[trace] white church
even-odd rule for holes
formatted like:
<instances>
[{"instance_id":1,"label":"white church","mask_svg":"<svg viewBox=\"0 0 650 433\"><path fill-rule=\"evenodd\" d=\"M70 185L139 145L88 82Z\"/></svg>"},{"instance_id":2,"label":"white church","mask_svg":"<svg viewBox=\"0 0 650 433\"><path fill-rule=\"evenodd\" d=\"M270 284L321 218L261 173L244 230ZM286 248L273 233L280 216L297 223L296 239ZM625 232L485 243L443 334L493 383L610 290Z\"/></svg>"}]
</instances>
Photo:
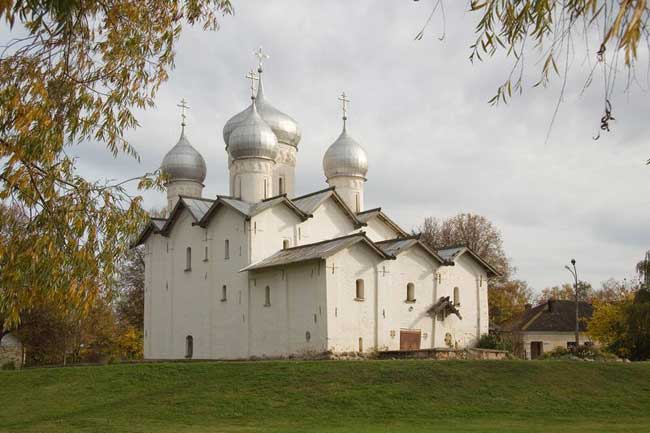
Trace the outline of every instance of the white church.
<instances>
[{"instance_id":1,"label":"white church","mask_svg":"<svg viewBox=\"0 0 650 433\"><path fill-rule=\"evenodd\" d=\"M498 272L471 250L457 246L435 252L402 228L378 207L366 209L363 194L368 172L367 151L348 132L345 93L339 98L343 104L343 130L323 155L323 169L327 187L301 196L294 195L295 170L301 133L296 121L273 106L265 97L262 76L262 61L265 57L260 48L258 74L249 74L253 91L252 104L234 116L222 127L229 168L229 195L203 197L206 162L186 137L184 120L179 141L164 157L161 168L166 177L167 218L152 218L136 243L145 250L145 293L144 354L147 359L244 359L254 357L308 356L329 351L334 353L471 347L488 329L487 279Z\"/></svg>"}]
</instances>

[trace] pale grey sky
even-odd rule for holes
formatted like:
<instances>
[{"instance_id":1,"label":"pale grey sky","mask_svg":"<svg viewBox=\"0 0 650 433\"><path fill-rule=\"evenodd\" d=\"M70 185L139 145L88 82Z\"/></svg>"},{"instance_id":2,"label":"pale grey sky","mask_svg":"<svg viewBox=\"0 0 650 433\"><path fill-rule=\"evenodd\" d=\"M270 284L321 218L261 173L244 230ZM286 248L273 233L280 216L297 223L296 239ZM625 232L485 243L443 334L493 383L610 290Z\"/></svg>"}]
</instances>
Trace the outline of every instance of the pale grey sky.
<instances>
[{"instance_id":1,"label":"pale grey sky","mask_svg":"<svg viewBox=\"0 0 650 433\"><path fill-rule=\"evenodd\" d=\"M466 11L466 2L447 2L446 38L440 42L441 21L436 16L422 41L413 40L430 11L432 1L233 1L237 14L223 18L218 33L186 28L177 46L176 67L156 99L157 108L138 115L142 127L128 135L142 156L141 165L122 157L115 161L102 149L90 145L77 148L80 170L89 176L120 179L156 169L179 135L178 101L184 96L190 103L187 134L193 145L205 156L208 170L204 195L228 194L226 159L221 131L226 120L249 104L249 84L244 77L255 61L251 52L261 44L271 57L265 66L265 88L268 100L298 121L304 134L299 146L296 189L299 194L326 187L321 165L323 152L339 134L341 125L338 96L343 89L350 97L349 130L365 147L369 156L366 208L380 206L408 231L422 222L425 216L444 218L465 211L487 216L502 232L505 250L518 270L517 277L527 280L537 289L570 281L564 266L575 256L580 277L596 285L610 277L632 277L634 265L650 246L648 181L650 169L642 164L650 155L648 93L637 88L632 95L615 93L613 131L594 142L602 107L602 85L598 77L584 95L579 95L589 67L580 51L572 60L572 78L548 142L544 141L559 92L559 79L548 89L526 87L524 95L496 109L486 103L509 72L509 63L500 57L484 63L470 63L468 59L475 17ZM163 193L146 193L146 207L163 207ZM536 70L533 56L528 68Z\"/></svg>"}]
</instances>

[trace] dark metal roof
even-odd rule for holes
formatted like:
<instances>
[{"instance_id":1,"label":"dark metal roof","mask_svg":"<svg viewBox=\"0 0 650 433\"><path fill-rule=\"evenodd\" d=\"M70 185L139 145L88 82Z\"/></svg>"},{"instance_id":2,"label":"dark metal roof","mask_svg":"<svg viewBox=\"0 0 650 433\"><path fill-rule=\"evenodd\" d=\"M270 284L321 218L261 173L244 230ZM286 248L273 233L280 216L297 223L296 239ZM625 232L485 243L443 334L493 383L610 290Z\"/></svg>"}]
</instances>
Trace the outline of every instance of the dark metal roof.
<instances>
[{"instance_id":1,"label":"dark metal roof","mask_svg":"<svg viewBox=\"0 0 650 433\"><path fill-rule=\"evenodd\" d=\"M419 240L419 236L410 236L412 237L398 238L377 242L374 243L387 254L392 256L396 256L402 252L416 245L421 247L423 249L432 257L441 264L446 264L445 260L439 255Z\"/></svg>"},{"instance_id":2,"label":"dark metal roof","mask_svg":"<svg viewBox=\"0 0 650 433\"><path fill-rule=\"evenodd\" d=\"M500 276L501 274L499 271L483 259L476 253L468 247L464 246L455 246L438 250L437 252L445 261L453 263L458 258L464 254L468 254L471 256L488 271L488 275L495 276Z\"/></svg>"},{"instance_id":3,"label":"dark metal roof","mask_svg":"<svg viewBox=\"0 0 650 433\"><path fill-rule=\"evenodd\" d=\"M338 252L359 242L363 242L384 259L389 259L393 258L375 245L363 232L358 232L353 234L329 240L283 249L262 260L245 267L240 271L245 271L256 270L278 266L282 266L291 264L320 259L324 259Z\"/></svg>"},{"instance_id":4,"label":"dark metal roof","mask_svg":"<svg viewBox=\"0 0 650 433\"><path fill-rule=\"evenodd\" d=\"M366 223L370 220L376 217L383 221L400 235L400 236L405 237L409 236L407 232L403 230L400 226L391 219L383 212L381 206L376 208L370 209L356 214L357 218L364 223Z\"/></svg>"},{"instance_id":5,"label":"dark metal roof","mask_svg":"<svg viewBox=\"0 0 650 433\"><path fill-rule=\"evenodd\" d=\"M566 300L550 300L546 302L525 311L510 321L501 326L501 331L512 332L575 332L575 302ZM579 309L580 319L579 326L580 331L583 332L587 330L586 320L591 318L593 314L593 306L585 302L579 302Z\"/></svg>"}]
</instances>

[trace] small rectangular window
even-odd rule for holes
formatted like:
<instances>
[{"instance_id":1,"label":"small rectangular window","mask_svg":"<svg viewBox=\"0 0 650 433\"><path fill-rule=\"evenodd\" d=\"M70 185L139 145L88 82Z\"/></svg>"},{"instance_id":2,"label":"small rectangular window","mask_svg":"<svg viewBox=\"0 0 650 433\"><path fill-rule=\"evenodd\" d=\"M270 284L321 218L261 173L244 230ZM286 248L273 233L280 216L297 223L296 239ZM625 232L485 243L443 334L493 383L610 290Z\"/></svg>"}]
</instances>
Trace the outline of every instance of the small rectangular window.
<instances>
[{"instance_id":1,"label":"small rectangular window","mask_svg":"<svg viewBox=\"0 0 650 433\"><path fill-rule=\"evenodd\" d=\"M221 302L223 302L227 301L227 287L228 286L224 285L222 287L222 293Z\"/></svg>"},{"instance_id":2,"label":"small rectangular window","mask_svg":"<svg viewBox=\"0 0 650 433\"><path fill-rule=\"evenodd\" d=\"M266 303L263 305L267 307L271 305L271 301L270 286L266 286L265 289L265 302Z\"/></svg>"},{"instance_id":3,"label":"small rectangular window","mask_svg":"<svg viewBox=\"0 0 650 433\"><path fill-rule=\"evenodd\" d=\"M203 261L206 262L208 261L208 246L205 246L204 251L204 257Z\"/></svg>"},{"instance_id":4,"label":"small rectangular window","mask_svg":"<svg viewBox=\"0 0 650 433\"><path fill-rule=\"evenodd\" d=\"M279 177L278 181L279 183L279 194L284 194L285 192L284 182L284 178L283 177Z\"/></svg>"},{"instance_id":5,"label":"small rectangular window","mask_svg":"<svg viewBox=\"0 0 650 433\"><path fill-rule=\"evenodd\" d=\"M362 279L357 279L356 282L355 300L358 301L362 301L365 299L364 296L364 280Z\"/></svg>"},{"instance_id":6,"label":"small rectangular window","mask_svg":"<svg viewBox=\"0 0 650 433\"><path fill-rule=\"evenodd\" d=\"M229 245L229 241L227 238L224 243L224 257L226 260L230 258L230 254L229 249L230 251Z\"/></svg>"}]
</instances>

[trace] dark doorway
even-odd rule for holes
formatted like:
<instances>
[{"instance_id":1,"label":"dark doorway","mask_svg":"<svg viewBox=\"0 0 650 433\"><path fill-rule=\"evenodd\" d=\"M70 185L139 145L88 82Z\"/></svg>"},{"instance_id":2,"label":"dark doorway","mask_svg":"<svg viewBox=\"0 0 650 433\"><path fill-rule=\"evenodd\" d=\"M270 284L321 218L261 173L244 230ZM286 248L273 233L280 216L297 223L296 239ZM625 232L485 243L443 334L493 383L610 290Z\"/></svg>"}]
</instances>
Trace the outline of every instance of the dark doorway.
<instances>
[{"instance_id":1,"label":"dark doorway","mask_svg":"<svg viewBox=\"0 0 650 433\"><path fill-rule=\"evenodd\" d=\"M543 355L543 342L536 341L532 342L531 341L530 351L531 355L531 359L538 359L542 357Z\"/></svg>"},{"instance_id":2,"label":"dark doorway","mask_svg":"<svg viewBox=\"0 0 650 433\"><path fill-rule=\"evenodd\" d=\"M421 330L406 330L402 329L404 330L400 330L400 350L406 350L404 351L413 350L420 350L421 334Z\"/></svg>"}]
</instances>

